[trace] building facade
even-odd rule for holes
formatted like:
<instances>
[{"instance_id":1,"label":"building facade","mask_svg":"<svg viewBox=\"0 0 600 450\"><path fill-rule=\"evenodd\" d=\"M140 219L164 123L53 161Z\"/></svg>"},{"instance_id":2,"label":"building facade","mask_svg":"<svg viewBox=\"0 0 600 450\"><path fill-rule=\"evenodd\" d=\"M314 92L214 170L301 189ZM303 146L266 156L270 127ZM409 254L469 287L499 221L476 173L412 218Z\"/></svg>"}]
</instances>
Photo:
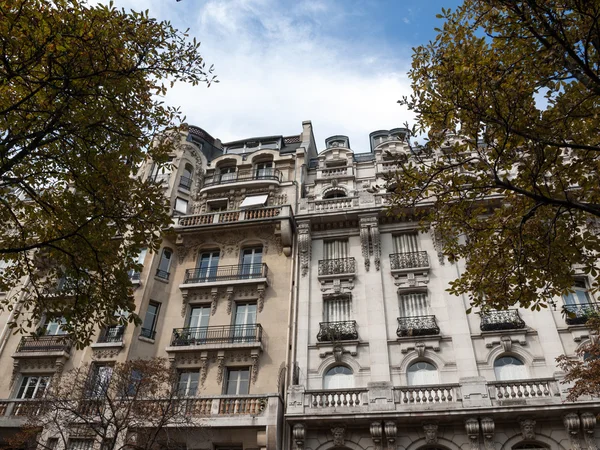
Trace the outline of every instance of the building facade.
<instances>
[{"instance_id":1,"label":"building facade","mask_svg":"<svg viewBox=\"0 0 600 450\"><path fill-rule=\"evenodd\" d=\"M258 137L223 144L196 126L183 133L166 171L148 161L137 174L161 183L173 209L173 232L166 233L160 251L140 253L143 271L130 273L137 311L144 323L140 326L99 328L97 342L84 349L71 348L60 329L60 321L36 324L44 333L39 337L12 335L6 324L13 318L8 310L1 316L0 363L0 433L3 438L23 426L20 405L40 395L51 378L86 363L109 371L112 363L140 358L165 357L177 369L182 393L194 403L193 413L202 419L202 426L179 433L179 443L187 448L225 450L266 449L326 450L330 449L449 450L597 449L600 441L595 435L596 415L600 410L600 401L585 398L576 403L565 403L568 386L563 384L554 359L561 354L574 355L577 348L594 338L582 324L594 301L587 289L585 276L578 277L575 295L555 300L560 307L537 312L522 310L466 312L468 300L446 294L447 283L459 276L464 265L443 259L434 229L422 233L413 222L388 216L384 175L396 169L393 154L409 152L405 128L372 132L370 153L354 153L346 136L332 136L318 152L310 122L303 122L299 135ZM561 313L563 305L576 314L566 317Z\"/></svg>"}]
</instances>

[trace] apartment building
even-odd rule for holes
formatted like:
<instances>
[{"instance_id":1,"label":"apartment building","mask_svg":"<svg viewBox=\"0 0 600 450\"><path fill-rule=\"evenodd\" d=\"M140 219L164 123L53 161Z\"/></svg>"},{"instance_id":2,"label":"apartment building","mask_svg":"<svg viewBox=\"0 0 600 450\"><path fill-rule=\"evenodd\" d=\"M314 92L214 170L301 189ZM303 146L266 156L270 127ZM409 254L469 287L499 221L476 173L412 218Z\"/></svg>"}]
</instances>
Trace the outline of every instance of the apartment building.
<instances>
[{"instance_id":1,"label":"apartment building","mask_svg":"<svg viewBox=\"0 0 600 450\"><path fill-rule=\"evenodd\" d=\"M98 330L97 341L81 351L72 347L61 328L61 320L37 324L43 335L39 337L12 335L6 328L1 336L0 359L0 397L0 436L7 437L23 425L27 411L21 405L31 399L40 397L52 378L87 363L106 380L114 363L137 358L165 357L178 370L180 393L194 404L187 410L202 419L202 427L181 430L176 438L179 447L209 449L282 449L285 372L291 336L289 331L292 277L294 270L295 207L299 192L297 154L316 151L310 123L305 123L294 136L272 136L222 143L200 128L191 126L181 137L166 169L149 161L140 168L138 176L152 179L161 184L172 205L173 231L165 234L160 251L140 253L143 271L130 273L138 315L144 320L141 326L114 327ZM3 326L9 319L8 312L3 315ZM92 449L93 442L83 446Z\"/></svg>"},{"instance_id":2,"label":"apartment building","mask_svg":"<svg viewBox=\"0 0 600 450\"><path fill-rule=\"evenodd\" d=\"M173 211L173 232L166 233L160 251L140 253L141 273L131 272L135 303L143 325L99 329L96 342L84 349L73 348L63 334L60 320L37 324L41 337L13 335L5 325L12 317L6 310L0 320L0 438L6 438L24 424L21 405L43 394L50 380L73 368L90 363L97 373L110 374L113 363L140 358L165 357L177 369L180 394L188 399L189 410L203 425L178 431L176 438L182 448L220 450L268 449L335 450L453 450L598 449L595 427L600 401L588 398L570 404L554 359L561 354L574 355L577 348L594 338L583 325L595 302L583 273L572 296L556 299L557 308L536 312L521 310L467 312L467 299L447 295L447 283L459 276L464 265L449 263L442 255L435 228L421 233L414 222L388 216L384 174L396 169L394 154L410 154L406 129L380 130L370 134L370 152L354 153L347 136L332 136L318 149L310 122L304 122L297 135L259 137L224 143L194 125L183 133L166 171L148 160L137 174L162 184ZM79 444L68 450L100 450L100 443ZM564 317L563 306L574 313Z\"/></svg>"},{"instance_id":3,"label":"apartment building","mask_svg":"<svg viewBox=\"0 0 600 450\"><path fill-rule=\"evenodd\" d=\"M464 264L450 264L441 254L435 228L422 233L415 222L398 220L385 212L387 197L383 174L397 169L393 156L401 153L411 156L406 129L379 130L370 134L370 153L353 153L347 136L332 136L315 159L309 160L304 195L296 212L299 264L296 276L297 301L293 363L286 405L286 419L290 432L290 444L300 450L327 450L331 448L421 450L597 449L600 441L594 434L600 403L597 399L583 399L576 403L565 403L567 389L554 361L561 354L571 355L592 337L582 324L594 304L583 274L577 281L575 294L555 300L557 307L537 312L518 309L465 313L470 306L465 298L451 296L445 291L449 282L459 276ZM575 314L563 316L563 306Z\"/></svg>"}]
</instances>

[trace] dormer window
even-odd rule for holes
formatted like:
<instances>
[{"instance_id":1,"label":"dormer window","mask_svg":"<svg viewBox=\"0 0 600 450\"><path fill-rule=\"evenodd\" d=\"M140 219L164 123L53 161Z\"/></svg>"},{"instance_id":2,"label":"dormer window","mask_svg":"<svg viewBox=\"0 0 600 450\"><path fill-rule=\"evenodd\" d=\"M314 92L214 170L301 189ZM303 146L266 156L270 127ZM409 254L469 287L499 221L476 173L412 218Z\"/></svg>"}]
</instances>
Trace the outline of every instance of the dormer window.
<instances>
[{"instance_id":1,"label":"dormer window","mask_svg":"<svg viewBox=\"0 0 600 450\"><path fill-rule=\"evenodd\" d=\"M235 166L227 166L229 167L224 167L220 168L219 173L220 181L223 182L232 181L236 179L236 170Z\"/></svg>"},{"instance_id":2,"label":"dormer window","mask_svg":"<svg viewBox=\"0 0 600 450\"><path fill-rule=\"evenodd\" d=\"M265 178L273 176L273 162L271 161L266 161L268 162L263 162L256 164L255 169L255 173L257 178Z\"/></svg>"}]
</instances>

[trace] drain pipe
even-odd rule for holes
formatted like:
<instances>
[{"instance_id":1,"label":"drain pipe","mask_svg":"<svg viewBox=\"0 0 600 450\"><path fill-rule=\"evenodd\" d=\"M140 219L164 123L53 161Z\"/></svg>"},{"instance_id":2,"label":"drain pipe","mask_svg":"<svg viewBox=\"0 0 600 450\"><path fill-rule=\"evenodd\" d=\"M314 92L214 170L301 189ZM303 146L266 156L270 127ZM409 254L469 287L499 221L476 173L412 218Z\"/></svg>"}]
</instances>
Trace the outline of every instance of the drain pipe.
<instances>
[{"instance_id":1,"label":"drain pipe","mask_svg":"<svg viewBox=\"0 0 600 450\"><path fill-rule=\"evenodd\" d=\"M2 329L0 336L0 356L1 356L8 340L9 335L11 330L10 325L13 321L16 314L21 312L22 305L22 301L26 293L25 288L29 285L30 281L30 277L28 274L23 284L23 289L18 298L13 309L12 309L6 323Z\"/></svg>"}]
</instances>

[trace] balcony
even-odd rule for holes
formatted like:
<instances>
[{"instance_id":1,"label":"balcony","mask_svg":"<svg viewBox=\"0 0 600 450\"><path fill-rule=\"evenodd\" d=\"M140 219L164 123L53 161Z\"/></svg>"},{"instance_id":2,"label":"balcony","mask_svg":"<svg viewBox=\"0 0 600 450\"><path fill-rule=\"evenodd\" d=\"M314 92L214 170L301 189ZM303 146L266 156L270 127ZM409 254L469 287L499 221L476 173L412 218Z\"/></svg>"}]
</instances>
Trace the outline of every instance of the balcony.
<instances>
[{"instance_id":1,"label":"balcony","mask_svg":"<svg viewBox=\"0 0 600 450\"><path fill-rule=\"evenodd\" d=\"M199 284L238 280L243 280L266 279L268 274L268 266L264 263L259 264L243 264L222 266L211 268L205 268L187 269L185 273L184 284Z\"/></svg>"},{"instance_id":2,"label":"balcony","mask_svg":"<svg viewBox=\"0 0 600 450\"><path fill-rule=\"evenodd\" d=\"M121 325L113 326L106 327L100 335L98 339L97 343L119 343L119 344L123 342L123 338L125 327Z\"/></svg>"},{"instance_id":3,"label":"balcony","mask_svg":"<svg viewBox=\"0 0 600 450\"><path fill-rule=\"evenodd\" d=\"M492 310L480 312L481 322L480 327L481 331L494 331L505 330L522 329L526 327L525 323L519 316L518 310L514 309L510 309L506 310Z\"/></svg>"},{"instance_id":4,"label":"balcony","mask_svg":"<svg viewBox=\"0 0 600 450\"><path fill-rule=\"evenodd\" d=\"M419 252L399 253L391 254L389 255L391 267L392 271L399 270L411 269L420 268L429 268L429 261L428 256L426 251L417 251Z\"/></svg>"},{"instance_id":5,"label":"balcony","mask_svg":"<svg viewBox=\"0 0 600 450\"><path fill-rule=\"evenodd\" d=\"M158 269L157 268L155 275L158 278L167 281L169 280L170 273L166 271Z\"/></svg>"},{"instance_id":6,"label":"balcony","mask_svg":"<svg viewBox=\"0 0 600 450\"><path fill-rule=\"evenodd\" d=\"M156 331L152 329L145 328L141 328L140 333L140 337L143 337L149 339L154 340L156 335Z\"/></svg>"},{"instance_id":7,"label":"balcony","mask_svg":"<svg viewBox=\"0 0 600 450\"><path fill-rule=\"evenodd\" d=\"M401 317L397 318L398 322L397 336L399 337L422 336L437 335L441 332L433 314L428 316L423 316Z\"/></svg>"},{"instance_id":8,"label":"balcony","mask_svg":"<svg viewBox=\"0 0 600 450\"><path fill-rule=\"evenodd\" d=\"M336 198L316 200L308 202L309 211L325 212L336 211L343 211L351 209L356 206L358 206L358 197L336 197Z\"/></svg>"},{"instance_id":9,"label":"balcony","mask_svg":"<svg viewBox=\"0 0 600 450\"><path fill-rule=\"evenodd\" d=\"M320 342L331 342L353 340L358 340L358 335L356 321L338 321L336 322L323 322L319 323L320 329L316 339Z\"/></svg>"},{"instance_id":10,"label":"balcony","mask_svg":"<svg viewBox=\"0 0 600 450\"><path fill-rule=\"evenodd\" d=\"M321 276L335 275L346 274L354 274L356 271L356 265L355 258L351 257L349 258L327 259L318 261L318 275Z\"/></svg>"},{"instance_id":11,"label":"balcony","mask_svg":"<svg viewBox=\"0 0 600 450\"><path fill-rule=\"evenodd\" d=\"M21 357L30 354L30 356L40 356L40 354L54 354L58 353L65 354L69 354L72 344L68 335L54 335L50 336L26 336L22 337L20 342L13 357Z\"/></svg>"},{"instance_id":12,"label":"balcony","mask_svg":"<svg viewBox=\"0 0 600 450\"><path fill-rule=\"evenodd\" d=\"M255 221L269 219L281 219L291 217L289 206L285 206L278 206L241 210L224 211L220 212L199 214L180 216L177 217L177 226L181 228L213 225L220 224L228 224Z\"/></svg>"},{"instance_id":13,"label":"balcony","mask_svg":"<svg viewBox=\"0 0 600 450\"><path fill-rule=\"evenodd\" d=\"M592 315L597 314L598 310L598 303L583 303L577 304L564 305L562 309L563 315L565 316L565 320L568 325L580 325L585 324Z\"/></svg>"},{"instance_id":14,"label":"balcony","mask_svg":"<svg viewBox=\"0 0 600 450\"><path fill-rule=\"evenodd\" d=\"M353 166L345 166L343 167L336 167L317 169L317 179L343 178L347 177L350 178L354 176Z\"/></svg>"},{"instance_id":15,"label":"balcony","mask_svg":"<svg viewBox=\"0 0 600 450\"><path fill-rule=\"evenodd\" d=\"M215 174L204 178L204 183L201 192L221 186L228 186L234 183L243 183L244 185L275 184L277 185L281 183L282 179L282 175L280 171L276 169L257 169L252 170L241 170L234 173L220 174Z\"/></svg>"},{"instance_id":16,"label":"balcony","mask_svg":"<svg viewBox=\"0 0 600 450\"><path fill-rule=\"evenodd\" d=\"M192 183L192 179L190 177L182 176L180 177L179 188L186 190L191 190Z\"/></svg>"},{"instance_id":17,"label":"balcony","mask_svg":"<svg viewBox=\"0 0 600 450\"><path fill-rule=\"evenodd\" d=\"M258 355L262 350L262 327L259 323L249 325L239 325L219 326L199 327L193 328L189 327L173 329L170 345L166 350L168 352L202 352L210 350L226 350L230 349L241 350L251 350L252 354Z\"/></svg>"},{"instance_id":18,"label":"balcony","mask_svg":"<svg viewBox=\"0 0 600 450\"><path fill-rule=\"evenodd\" d=\"M519 400L536 399L540 399L556 397L560 397L560 387L555 379L549 379L533 379L523 380L497 381L493 382L488 385L489 391L489 395L493 402L510 404L510 401Z\"/></svg>"}]
</instances>

